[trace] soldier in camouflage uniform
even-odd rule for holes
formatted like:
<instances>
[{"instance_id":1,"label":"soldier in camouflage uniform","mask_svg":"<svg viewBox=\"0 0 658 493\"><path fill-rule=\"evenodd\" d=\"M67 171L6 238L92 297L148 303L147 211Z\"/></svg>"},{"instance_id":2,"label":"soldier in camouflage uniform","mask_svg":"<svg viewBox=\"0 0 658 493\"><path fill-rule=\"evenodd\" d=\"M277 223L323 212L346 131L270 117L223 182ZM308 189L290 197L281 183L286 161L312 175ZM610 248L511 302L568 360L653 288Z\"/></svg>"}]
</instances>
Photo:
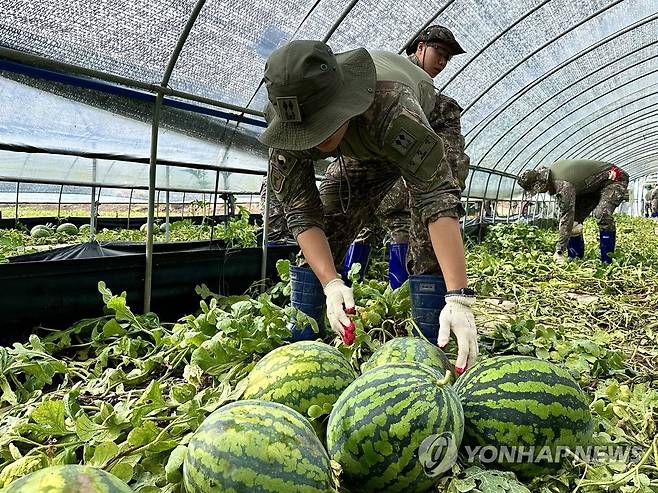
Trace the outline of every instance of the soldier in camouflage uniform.
<instances>
[{"instance_id":1,"label":"soldier in camouflage uniform","mask_svg":"<svg viewBox=\"0 0 658 493\"><path fill-rule=\"evenodd\" d=\"M349 343L353 336L353 324L345 313L354 310L353 294L336 270L350 242L370 219L386 194L402 175L411 195L412 218L428 228L432 243L443 246L435 252L445 277L424 276L411 286L414 318L424 335L445 346L453 332L458 342L457 368L462 371L477 358L477 332L470 307L476 298L467 286L464 252L458 218L463 214L460 198L461 189L444 157L443 142L432 129L427 118L434 107L435 96L431 78L408 60L389 52L359 49L335 55L327 45L319 41L293 41L272 53L266 65L264 79L270 101L265 112L268 126L259 139L271 148L270 175L272 190L283 204L289 228L298 241L304 256L299 265L291 270L291 299L294 305L320 321L325 298L330 327ZM331 156L338 158L327 170L319 190L315 186L314 161ZM296 337L314 337L306 328Z\"/></svg>"},{"instance_id":2,"label":"soldier in camouflage uniform","mask_svg":"<svg viewBox=\"0 0 658 493\"><path fill-rule=\"evenodd\" d=\"M521 187L532 194L548 192L551 196L555 195L560 209L559 240L556 249L555 258L558 263L564 262L563 254L567 252L570 259L584 256L584 241L582 235L582 223L591 214L596 218L599 227L600 237L601 261L608 263L612 262L609 256L615 249L616 230L613 215L614 210L622 203L630 179L626 172L610 163L590 160L563 160L555 163L549 168L541 167L537 170L526 170L518 177L518 182Z\"/></svg>"},{"instance_id":3,"label":"soldier in camouflage uniform","mask_svg":"<svg viewBox=\"0 0 658 493\"><path fill-rule=\"evenodd\" d=\"M393 242L389 245L389 280L393 288L399 287L408 277L408 271L420 274L439 274L440 270L425 227L411 229L412 224L420 224L420 221L412 221L409 194L401 178L383 200L368 228L362 231L348 251L343 274L345 278L352 261L367 263L368 248L367 243L373 244L371 235L383 226ZM460 118L462 109L455 100L437 92L435 96L434 106L428 117L429 124L444 143L446 159L463 192L469 171L470 157L464 152L465 140L461 132ZM407 48L406 52L410 61L424 70L433 79L442 71L453 56L465 53L450 30L442 26L434 25L423 30ZM410 235L416 236L417 240L411 243L412 247L407 256L407 247Z\"/></svg>"},{"instance_id":4,"label":"soldier in camouflage uniform","mask_svg":"<svg viewBox=\"0 0 658 493\"><path fill-rule=\"evenodd\" d=\"M656 187L653 187L653 191L651 193L651 217L658 217L658 186L654 186Z\"/></svg>"},{"instance_id":5,"label":"soldier in camouflage uniform","mask_svg":"<svg viewBox=\"0 0 658 493\"><path fill-rule=\"evenodd\" d=\"M651 217L652 213L651 194L652 196L652 185L647 185L645 188L645 193L643 203L643 212L645 217Z\"/></svg>"}]
</instances>

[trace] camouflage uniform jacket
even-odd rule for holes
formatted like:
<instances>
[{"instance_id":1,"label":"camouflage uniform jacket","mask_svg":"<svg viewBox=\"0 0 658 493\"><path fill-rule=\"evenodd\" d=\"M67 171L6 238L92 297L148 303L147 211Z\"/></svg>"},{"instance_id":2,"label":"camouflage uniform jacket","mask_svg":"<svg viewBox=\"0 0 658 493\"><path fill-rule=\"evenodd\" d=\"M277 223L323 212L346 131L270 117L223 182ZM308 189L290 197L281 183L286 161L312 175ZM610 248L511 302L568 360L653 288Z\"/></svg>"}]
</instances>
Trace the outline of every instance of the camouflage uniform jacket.
<instances>
[{"instance_id":1,"label":"camouflage uniform jacket","mask_svg":"<svg viewBox=\"0 0 658 493\"><path fill-rule=\"evenodd\" d=\"M460 119L462 109L454 99L436 92L435 103L434 107L428 117L429 122L433 130L442 138L445 148L446 158L452 170L454 177L458 179L462 192L465 188L465 182L469 172L470 158L465 152L465 139L461 132L461 126ZM420 61L414 53L408 57L411 62L422 68Z\"/></svg>"},{"instance_id":2,"label":"camouflage uniform jacket","mask_svg":"<svg viewBox=\"0 0 658 493\"><path fill-rule=\"evenodd\" d=\"M331 154L321 153L313 149L305 151L289 151L273 149L270 158L272 190L284 205L288 226L295 238L302 232L312 227L324 228L322 201L315 183L313 161L331 156L338 157L347 156L374 167L397 168L404 179L412 198L412 207L417 209L424 224L434 221L440 217L459 217L463 211L460 201L460 187L445 159L443 142L432 129L428 120L432 107L433 83L426 73L403 58L392 53L372 51L371 55L377 67L378 79L376 83L374 101L365 112L351 119L346 133L337 150ZM396 80L380 80L382 74L391 73L384 68L380 71L380 64L389 64L423 82L414 87Z\"/></svg>"}]
</instances>

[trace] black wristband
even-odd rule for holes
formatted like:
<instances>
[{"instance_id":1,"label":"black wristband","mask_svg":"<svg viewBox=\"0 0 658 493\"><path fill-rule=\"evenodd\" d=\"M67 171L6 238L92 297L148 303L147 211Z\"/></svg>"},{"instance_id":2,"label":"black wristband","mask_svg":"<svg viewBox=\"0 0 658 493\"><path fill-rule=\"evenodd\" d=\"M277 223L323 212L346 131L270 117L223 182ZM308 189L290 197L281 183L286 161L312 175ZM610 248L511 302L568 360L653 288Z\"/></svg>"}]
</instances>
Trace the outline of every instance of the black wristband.
<instances>
[{"instance_id":1,"label":"black wristband","mask_svg":"<svg viewBox=\"0 0 658 493\"><path fill-rule=\"evenodd\" d=\"M475 297L476 295L475 291L473 289L469 288L460 288L462 289L448 291L445 296L460 296Z\"/></svg>"}]
</instances>

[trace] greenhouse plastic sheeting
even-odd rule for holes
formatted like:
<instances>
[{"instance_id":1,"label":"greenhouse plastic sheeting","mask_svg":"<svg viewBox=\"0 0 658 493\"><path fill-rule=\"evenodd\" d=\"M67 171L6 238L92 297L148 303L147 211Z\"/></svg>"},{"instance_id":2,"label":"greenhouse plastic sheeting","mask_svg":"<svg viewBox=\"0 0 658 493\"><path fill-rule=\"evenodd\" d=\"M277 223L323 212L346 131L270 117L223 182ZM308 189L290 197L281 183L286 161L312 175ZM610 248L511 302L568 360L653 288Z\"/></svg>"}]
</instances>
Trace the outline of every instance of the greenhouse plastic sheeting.
<instances>
[{"instance_id":1,"label":"greenhouse plastic sheeting","mask_svg":"<svg viewBox=\"0 0 658 493\"><path fill-rule=\"evenodd\" d=\"M28 154L0 150L0 180L8 178L26 181L61 181L65 183L94 184L107 187L148 187L149 179L149 164L115 161L48 154ZM204 170L159 165L156 177L156 187L161 188L202 193L211 193L215 191L216 171ZM220 172L219 190L232 190L257 193L260 189L262 177L255 175L244 175Z\"/></svg>"},{"instance_id":2,"label":"greenhouse plastic sheeting","mask_svg":"<svg viewBox=\"0 0 658 493\"><path fill-rule=\"evenodd\" d=\"M327 41L337 53L360 46L397 51L427 22L450 27L467 53L453 58L434 83L443 93L456 99L463 108L462 124L472 165L515 173L525 168L546 165L564 157L595 158L612 161L628 170L633 178L658 168L658 149L643 142L657 126L658 9L655 0L590 0L582 3L569 0L448 0L417 2L394 0L360 0L345 16ZM166 65L195 1L170 2L137 0L130 2L108 0L91 10L84 1L0 0L0 41L2 45L78 65L149 82L160 81ZM198 95L261 110L265 102L265 93L260 85L265 61L272 50L292 39L323 39L351 3L347 0L302 1L272 0L259 1L207 0L194 25L173 72L169 87ZM483 194L495 197L499 179L493 176ZM499 192L504 196L511 192L512 180L503 180Z\"/></svg>"},{"instance_id":3,"label":"greenhouse plastic sheeting","mask_svg":"<svg viewBox=\"0 0 658 493\"><path fill-rule=\"evenodd\" d=\"M85 153L101 153L125 155L142 158L150 155L151 124L123 116L86 104L31 87L0 76L0 141L6 144L23 145ZM0 150L0 176L26 180L61 180L65 182L98 183L107 186L148 186L149 165L145 164L97 159L95 175L92 159L65 155L26 153ZM266 167L267 150L261 146L228 146L219 141L201 140L164 127L159 133L158 159L205 164L265 171ZM216 171L159 165L156 186L210 192L215 190ZM219 190L259 191L261 182L261 176L227 173L220 174Z\"/></svg>"}]
</instances>

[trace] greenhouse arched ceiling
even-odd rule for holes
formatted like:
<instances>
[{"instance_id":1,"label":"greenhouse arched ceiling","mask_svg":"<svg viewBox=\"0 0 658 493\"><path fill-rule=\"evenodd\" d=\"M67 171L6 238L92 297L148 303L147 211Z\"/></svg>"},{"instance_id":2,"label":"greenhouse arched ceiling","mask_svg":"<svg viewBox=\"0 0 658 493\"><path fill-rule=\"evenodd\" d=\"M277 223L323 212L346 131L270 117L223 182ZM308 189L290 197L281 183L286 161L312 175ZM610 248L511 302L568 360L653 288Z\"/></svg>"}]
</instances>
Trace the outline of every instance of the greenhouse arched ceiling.
<instances>
[{"instance_id":1,"label":"greenhouse arched ceiling","mask_svg":"<svg viewBox=\"0 0 658 493\"><path fill-rule=\"evenodd\" d=\"M272 50L292 39L322 39L329 35L328 42L337 53L360 46L400 52L409 40L428 23L448 26L467 53L453 58L435 81L435 87L458 101L463 108L462 125L472 166L517 174L524 168L546 165L563 158L593 158L610 161L628 170L632 179L658 170L658 3L654 0L525 0L521 1L447 0L418 2L384 0L337 0L263 1L206 0L178 59L167 87L258 111L265 105L265 92L260 86L265 61ZM0 0L0 45L54 60L158 84L180 35L197 2L187 0L134 0L130 2L107 0L90 9L87 1ZM488 186L510 191L514 180L497 177ZM474 177L474 187L489 181L484 171Z\"/></svg>"}]
</instances>

